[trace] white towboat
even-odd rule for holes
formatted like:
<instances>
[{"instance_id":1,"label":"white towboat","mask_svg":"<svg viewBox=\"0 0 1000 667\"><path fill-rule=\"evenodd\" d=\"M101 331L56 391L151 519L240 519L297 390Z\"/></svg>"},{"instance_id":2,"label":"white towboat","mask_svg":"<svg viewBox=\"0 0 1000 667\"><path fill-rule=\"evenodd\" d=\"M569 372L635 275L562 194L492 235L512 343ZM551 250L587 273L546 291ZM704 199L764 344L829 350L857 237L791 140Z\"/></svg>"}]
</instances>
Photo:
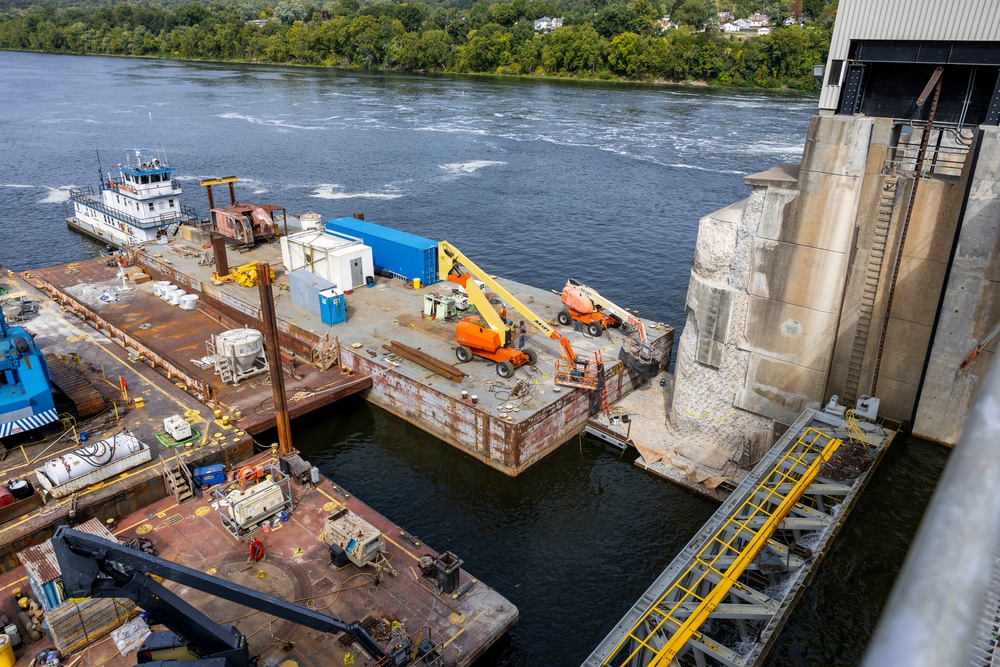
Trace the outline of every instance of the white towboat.
<instances>
[{"instance_id":1,"label":"white towboat","mask_svg":"<svg viewBox=\"0 0 1000 667\"><path fill-rule=\"evenodd\" d=\"M173 176L174 169L147 149L131 149L126 152L126 164L118 164L119 174L117 178L101 172L101 183L97 194L90 188L73 189L70 193L71 215L65 219L70 228L117 247L153 241L161 237L173 235L180 223L188 220L197 221L195 210L181 205L181 185Z\"/></svg>"}]
</instances>

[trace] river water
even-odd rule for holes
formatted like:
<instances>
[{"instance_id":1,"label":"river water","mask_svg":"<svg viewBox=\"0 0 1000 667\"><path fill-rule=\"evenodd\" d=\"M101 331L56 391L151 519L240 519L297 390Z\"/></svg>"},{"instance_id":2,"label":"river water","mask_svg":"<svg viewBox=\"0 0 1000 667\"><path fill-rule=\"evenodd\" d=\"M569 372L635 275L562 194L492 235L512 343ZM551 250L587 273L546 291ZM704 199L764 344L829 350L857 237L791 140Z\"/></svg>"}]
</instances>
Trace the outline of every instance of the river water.
<instances>
[{"instance_id":1,"label":"river water","mask_svg":"<svg viewBox=\"0 0 1000 667\"><path fill-rule=\"evenodd\" d=\"M699 217L749 194L740 178L779 163L799 161L815 99L796 95L677 87L371 74L315 69L203 64L0 52L0 204L0 263L19 270L97 255L101 247L67 230L63 221L69 188L98 184L97 152L105 172L113 170L128 148L158 149L179 172L186 202L205 216L208 202L196 183L202 178L237 174L240 200L278 203L294 213L313 210L330 219L363 210L368 220L455 244L489 271L543 288L559 289L568 276L583 280L620 304L680 328ZM710 515L715 505L648 475L590 439L570 442L516 479L509 479L359 399L292 427L297 446L329 476L435 548L454 550L474 574L506 595L522 612L518 625L478 665L577 665ZM890 450L772 652L768 665L853 665L859 660L946 457L945 449L902 438Z\"/></svg>"}]
</instances>

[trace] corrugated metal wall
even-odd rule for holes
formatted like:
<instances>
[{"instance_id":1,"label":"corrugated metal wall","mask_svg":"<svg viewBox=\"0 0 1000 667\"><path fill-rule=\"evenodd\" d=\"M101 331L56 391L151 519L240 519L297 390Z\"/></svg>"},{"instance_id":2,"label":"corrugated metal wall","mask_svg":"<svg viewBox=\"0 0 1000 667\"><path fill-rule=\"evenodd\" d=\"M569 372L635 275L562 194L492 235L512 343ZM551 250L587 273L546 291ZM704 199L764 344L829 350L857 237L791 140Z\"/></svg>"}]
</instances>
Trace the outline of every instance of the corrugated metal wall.
<instances>
[{"instance_id":1,"label":"corrugated metal wall","mask_svg":"<svg viewBox=\"0 0 1000 667\"><path fill-rule=\"evenodd\" d=\"M1000 0L840 0L827 66L828 72L833 61L847 59L851 41L863 39L894 40L991 41L1000 41ZM839 100L840 85L823 85L819 108L834 111Z\"/></svg>"}]
</instances>

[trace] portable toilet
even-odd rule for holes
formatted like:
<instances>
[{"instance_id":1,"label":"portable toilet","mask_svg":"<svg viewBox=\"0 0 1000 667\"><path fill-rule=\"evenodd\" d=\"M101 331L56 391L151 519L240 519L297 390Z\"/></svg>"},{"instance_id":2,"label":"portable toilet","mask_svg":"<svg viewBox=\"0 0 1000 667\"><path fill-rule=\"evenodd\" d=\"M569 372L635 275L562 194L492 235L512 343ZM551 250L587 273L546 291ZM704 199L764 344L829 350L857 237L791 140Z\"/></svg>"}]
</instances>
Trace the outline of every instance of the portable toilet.
<instances>
[{"instance_id":1,"label":"portable toilet","mask_svg":"<svg viewBox=\"0 0 1000 667\"><path fill-rule=\"evenodd\" d=\"M319 292L320 312L321 318L324 323L331 326L346 321L346 307L344 295L336 288L329 288Z\"/></svg>"}]
</instances>

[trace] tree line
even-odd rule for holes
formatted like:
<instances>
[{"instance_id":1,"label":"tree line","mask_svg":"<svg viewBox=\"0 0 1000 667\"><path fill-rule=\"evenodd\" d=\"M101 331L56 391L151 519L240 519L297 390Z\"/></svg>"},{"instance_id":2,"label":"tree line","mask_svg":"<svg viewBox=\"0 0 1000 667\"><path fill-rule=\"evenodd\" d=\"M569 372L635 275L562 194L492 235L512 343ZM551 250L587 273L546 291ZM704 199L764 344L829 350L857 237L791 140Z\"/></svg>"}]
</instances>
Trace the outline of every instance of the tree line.
<instances>
[{"instance_id":1,"label":"tree line","mask_svg":"<svg viewBox=\"0 0 1000 667\"><path fill-rule=\"evenodd\" d=\"M776 29L771 34L732 37L703 28L717 21L717 9L746 1L676 0L668 8L687 23L663 33L659 21L664 8L645 0L606 4L599 0L572 0L568 6L557 6L547 0L478 1L469 8L419 2L399 2L362 5L356 0L338 0L314 7L297 0L281 0L273 7L242 0L236 3L203 5L197 2L170 7L126 3L68 7L52 5L8 8L0 13L0 48L60 53L117 55L419 71L561 76L606 79L689 81L700 80L717 85L814 90L813 65L825 63L836 5L823 0L804 0L813 8L815 20ZM772 0L772 21L802 12L803 0ZM550 32L536 32L533 21L544 16L564 18L564 26Z\"/></svg>"}]
</instances>

